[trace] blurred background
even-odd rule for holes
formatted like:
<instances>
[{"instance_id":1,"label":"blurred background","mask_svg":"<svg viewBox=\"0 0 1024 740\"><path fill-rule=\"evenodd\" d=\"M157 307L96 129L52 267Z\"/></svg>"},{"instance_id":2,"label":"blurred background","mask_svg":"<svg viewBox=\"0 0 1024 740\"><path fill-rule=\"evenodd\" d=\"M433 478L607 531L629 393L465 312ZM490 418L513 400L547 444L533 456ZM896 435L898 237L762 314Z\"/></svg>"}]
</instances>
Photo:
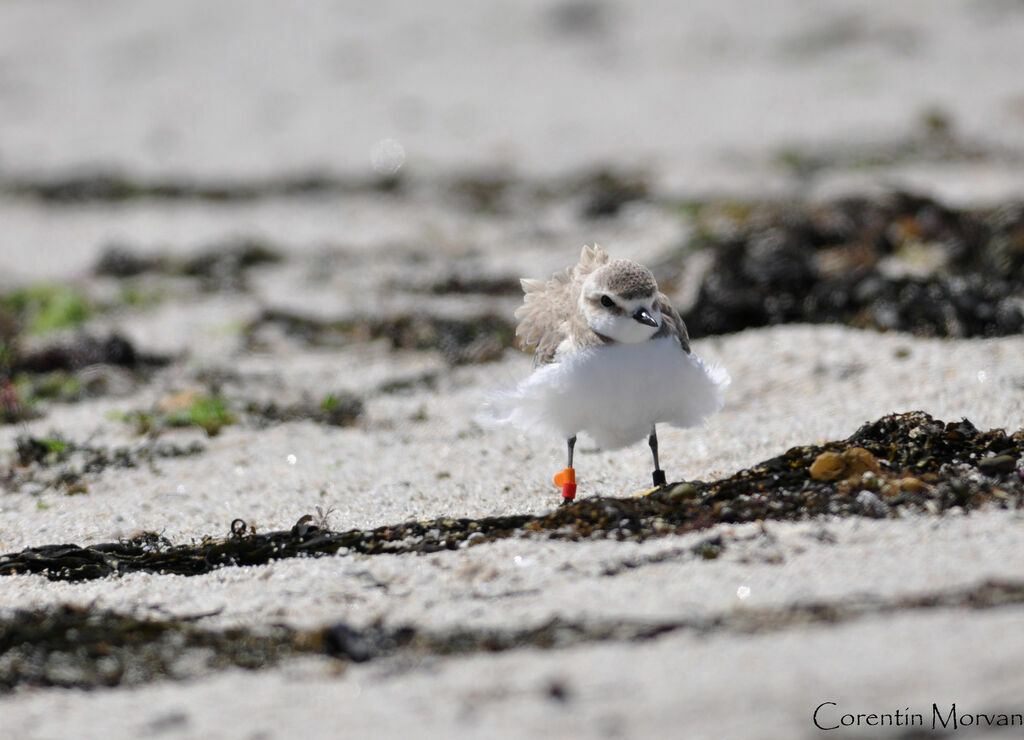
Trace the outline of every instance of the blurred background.
<instances>
[{"instance_id":1,"label":"blurred background","mask_svg":"<svg viewBox=\"0 0 1024 740\"><path fill-rule=\"evenodd\" d=\"M932 182L962 195L992 195L1010 179L1019 184L1019 152L1024 143L1024 9L1018 0L908 0L898 3L845 0L767 0L763 2L556 0L480 3L446 0L431 3L310 1L297 6L262 1L158 3L109 0L89 3L6 0L0 6L0 166L6 178L111 168L138 177L269 178L306 173L364 175L401 166L414 176L486 168L526 175L560 173L600 163L640 167L689 195L786 186L790 176L819 170L901 167L915 184Z\"/></svg>"},{"instance_id":2,"label":"blurred background","mask_svg":"<svg viewBox=\"0 0 1024 740\"><path fill-rule=\"evenodd\" d=\"M381 180L439 188L445 178L471 177L471 206L494 205L494 183L541 183L609 167L641 180L645 192L674 199L820 197L902 187L957 203L993 202L1020 196L1024 185L1024 8L1018 0L907 0L903 2L776 0L755 3L706 1L527 0L486 4L449 0L430 3L313 1L294 6L270 2L38 2L6 0L0 5L0 250L4 258L2 279L76 275L93 263L112 240L190 250L230 233L261 233L291 246L405 238L391 214L366 214L377 202L346 213L344 196ZM561 249L603 236L591 227L563 228L556 235ZM439 203L416 239L449 235ZM54 205L107 207L103 212Z\"/></svg>"}]
</instances>

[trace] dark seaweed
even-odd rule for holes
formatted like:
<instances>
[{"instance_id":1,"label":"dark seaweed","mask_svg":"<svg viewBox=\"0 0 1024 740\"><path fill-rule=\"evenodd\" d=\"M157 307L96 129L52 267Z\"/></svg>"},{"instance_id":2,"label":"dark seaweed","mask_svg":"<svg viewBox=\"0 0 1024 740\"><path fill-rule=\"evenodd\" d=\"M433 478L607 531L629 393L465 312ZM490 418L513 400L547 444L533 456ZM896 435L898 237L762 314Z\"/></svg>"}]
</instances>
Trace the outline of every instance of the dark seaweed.
<instances>
[{"instance_id":1,"label":"dark seaweed","mask_svg":"<svg viewBox=\"0 0 1024 740\"><path fill-rule=\"evenodd\" d=\"M304 632L283 626L214 630L198 626L195 619L149 619L117 613L64 606L33 611L19 610L0 620L0 692L9 692L21 686L88 688L138 685L159 680L182 680L229 668L263 670L300 655L324 655L355 664L389 657L450 656L526 649L559 650L580 644L613 641L644 642L682 631L700 635L719 633L756 634L816 625L835 625L867 617L939 609L989 609L1024 605L1024 582L986 581L973 586L889 599L863 597L827 602L804 602L779 608L755 608L729 611L705 617L652 621L622 619L573 621L557 617L541 624L504 628L457 628L443 632L420 630L409 626L389 627L376 623L361 628L343 622ZM549 688L552 698L564 700L566 691Z\"/></svg>"},{"instance_id":2,"label":"dark seaweed","mask_svg":"<svg viewBox=\"0 0 1024 740\"><path fill-rule=\"evenodd\" d=\"M701 233L688 249L712 249L713 263L700 288L696 302L683 316L692 336L728 333L751 327L793 322L842 323L865 328L904 331L926 336L962 337L1011 335L1024 331L1024 204L1012 204L988 211L957 210L921 196L900 193L879 200L853 198L818 206L794 204L759 205L740 218L734 230L713 234ZM882 267L881 261L919 244L932 251L935 263L921 275L894 275Z\"/></svg>"},{"instance_id":3,"label":"dark seaweed","mask_svg":"<svg viewBox=\"0 0 1024 740\"><path fill-rule=\"evenodd\" d=\"M623 207L630 203L647 199L649 195L649 187L645 178L638 174L629 174L606 169L600 169L580 179L577 185L582 194L583 200L581 211L583 216L590 219L616 217Z\"/></svg>"},{"instance_id":4,"label":"dark seaweed","mask_svg":"<svg viewBox=\"0 0 1024 740\"><path fill-rule=\"evenodd\" d=\"M45 611L19 611L0 622L0 690L9 691L20 685L92 688L140 684L159 679L181 679L228 667L257 669L273 665L285 657L297 654L293 631L283 628L268 628L259 632L244 630L209 631L178 621L147 620L118 614L65 606Z\"/></svg>"},{"instance_id":5,"label":"dark seaweed","mask_svg":"<svg viewBox=\"0 0 1024 740\"><path fill-rule=\"evenodd\" d=\"M70 340L54 342L38 350L21 355L14 364L14 372L44 373L58 370L75 371L91 365L104 364L135 370L155 369L170 364L170 356L139 352L131 341L116 333L111 333L105 339L82 333Z\"/></svg>"},{"instance_id":6,"label":"dark seaweed","mask_svg":"<svg viewBox=\"0 0 1024 740\"><path fill-rule=\"evenodd\" d=\"M31 483L41 490L52 487L68 493L85 493L87 489L87 477L98 475L108 468L122 469L140 467L144 464L154 468L158 460L198 455L206 450L200 442L181 445L148 439L135 446L107 447L69 440L59 435L43 438L24 434L16 438L15 459L10 467L0 469L0 487L9 490L18 490Z\"/></svg>"},{"instance_id":7,"label":"dark seaweed","mask_svg":"<svg viewBox=\"0 0 1024 740\"><path fill-rule=\"evenodd\" d=\"M722 523L770 520L795 521L823 515L877 517L896 516L902 511L940 513L956 507L968 511L985 506L1016 507L1024 506L1024 479L1019 462L1024 451L1024 429L1008 436L1003 430L978 431L969 421L943 423L920 411L886 416L861 428L847 440L799 447L718 481L673 483L642 497L586 497L546 514L413 521L369 530L328 531L312 525L304 518L293 529L260 534L248 532L244 525L229 539L207 539L197 544L143 549L135 539L95 546L60 545L30 548L0 557L0 574L41 573L52 579L76 581L140 571L194 576L225 566L259 565L281 558L327 555L342 552L373 554L441 551L510 537L537 536L571 540L600 537L631 541L701 530ZM825 454L843 455L852 451L860 456L861 467L825 480L814 463ZM705 558L714 557L713 542L698 553Z\"/></svg>"},{"instance_id":8,"label":"dark seaweed","mask_svg":"<svg viewBox=\"0 0 1024 740\"><path fill-rule=\"evenodd\" d=\"M360 317L332 320L322 320L285 311L268 309L248 326L245 333L248 347L255 350L261 346L260 334L265 328L275 326L283 329L288 336L312 346L343 346L353 342L386 338L394 349L437 350L450 365L498 360L505 349L514 345L514 327L510 321L498 315L489 313L466 319L447 318L422 314L408 314L386 317Z\"/></svg>"},{"instance_id":9,"label":"dark seaweed","mask_svg":"<svg viewBox=\"0 0 1024 740\"><path fill-rule=\"evenodd\" d=\"M17 180L9 180L0 184L0 192L25 197L30 197L49 204L58 205L88 202L122 202L136 199L191 200L218 202L233 202L275 197L303 197L327 194L341 194L359 192L391 192L400 186L401 181L395 177L371 179L346 179L319 172L312 172L261 180L144 180L113 172L100 171L59 177Z\"/></svg>"},{"instance_id":10,"label":"dark seaweed","mask_svg":"<svg viewBox=\"0 0 1024 740\"><path fill-rule=\"evenodd\" d=\"M259 425L265 425L304 420L308 420L333 426L352 426L364 413L364 404L361 398L347 391L328 395L322 402L305 401L294 404L279 404L275 402L249 402L245 408L246 414Z\"/></svg>"},{"instance_id":11,"label":"dark seaweed","mask_svg":"<svg viewBox=\"0 0 1024 740\"><path fill-rule=\"evenodd\" d=\"M102 254L93 269L95 275L119 278L127 278L149 273L196 278L201 288L211 291L247 289L246 274L253 267L283 262L282 254L261 240L249 238L232 238L203 248L191 256L180 257L163 254L139 255L136 250L121 244L109 245Z\"/></svg>"}]
</instances>

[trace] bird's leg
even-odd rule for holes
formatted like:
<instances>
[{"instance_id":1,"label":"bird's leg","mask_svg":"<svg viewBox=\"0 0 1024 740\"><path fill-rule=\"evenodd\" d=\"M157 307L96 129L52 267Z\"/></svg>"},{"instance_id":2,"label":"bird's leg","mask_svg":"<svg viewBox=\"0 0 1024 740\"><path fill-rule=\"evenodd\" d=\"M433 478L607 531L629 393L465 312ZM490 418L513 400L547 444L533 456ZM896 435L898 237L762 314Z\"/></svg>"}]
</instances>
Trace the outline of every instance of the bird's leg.
<instances>
[{"instance_id":1,"label":"bird's leg","mask_svg":"<svg viewBox=\"0 0 1024 740\"><path fill-rule=\"evenodd\" d=\"M652 474L653 483L655 487L665 486L666 482L666 477L664 471L660 468L658 452L658 443L656 431L656 425L652 425L652 429L649 438L649 445L652 452L654 466L654 470Z\"/></svg>"},{"instance_id":2,"label":"bird's leg","mask_svg":"<svg viewBox=\"0 0 1024 740\"><path fill-rule=\"evenodd\" d=\"M574 435L567 440L568 462L567 468L555 476L555 484L562 488L563 505L569 504L574 501L576 491L575 472L573 466L573 458L574 448L576 441L576 436Z\"/></svg>"}]
</instances>

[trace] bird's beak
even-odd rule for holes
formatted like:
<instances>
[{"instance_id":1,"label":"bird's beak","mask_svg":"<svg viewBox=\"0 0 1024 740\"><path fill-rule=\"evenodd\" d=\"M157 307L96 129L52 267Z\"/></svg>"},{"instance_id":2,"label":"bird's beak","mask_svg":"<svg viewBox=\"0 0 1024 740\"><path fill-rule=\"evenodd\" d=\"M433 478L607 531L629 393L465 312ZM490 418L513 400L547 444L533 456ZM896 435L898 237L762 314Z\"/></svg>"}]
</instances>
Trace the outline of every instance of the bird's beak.
<instances>
[{"instance_id":1,"label":"bird's beak","mask_svg":"<svg viewBox=\"0 0 1024 740\"><path fill-rule=\"evenodd\" d=\"M653 327L658 327L658 323L645 308L640 308L633 314L633 318L640 323Z\"/></svg>"}]
</instances>

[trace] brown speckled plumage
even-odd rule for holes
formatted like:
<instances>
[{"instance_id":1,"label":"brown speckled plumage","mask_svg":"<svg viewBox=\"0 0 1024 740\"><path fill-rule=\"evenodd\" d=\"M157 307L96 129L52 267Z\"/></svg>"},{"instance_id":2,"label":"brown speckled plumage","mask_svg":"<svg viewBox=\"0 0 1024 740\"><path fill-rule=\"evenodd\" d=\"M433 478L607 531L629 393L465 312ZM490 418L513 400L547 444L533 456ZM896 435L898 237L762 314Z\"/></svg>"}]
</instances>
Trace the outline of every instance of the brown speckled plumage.
<instances>
[{"instance_id":1,"label":"brown speckled plumage","mask_svg":"<svg viewBox=\"0 0 1024 740\"><path fill-rule=\"evenodd\" d=\"M623 259L619 259L608 263L607 279L603 281L601 287L626 300L631 300L652 295L657 291L657 284L649 270L635 262Z\"/></svg>"}]
</instances>

